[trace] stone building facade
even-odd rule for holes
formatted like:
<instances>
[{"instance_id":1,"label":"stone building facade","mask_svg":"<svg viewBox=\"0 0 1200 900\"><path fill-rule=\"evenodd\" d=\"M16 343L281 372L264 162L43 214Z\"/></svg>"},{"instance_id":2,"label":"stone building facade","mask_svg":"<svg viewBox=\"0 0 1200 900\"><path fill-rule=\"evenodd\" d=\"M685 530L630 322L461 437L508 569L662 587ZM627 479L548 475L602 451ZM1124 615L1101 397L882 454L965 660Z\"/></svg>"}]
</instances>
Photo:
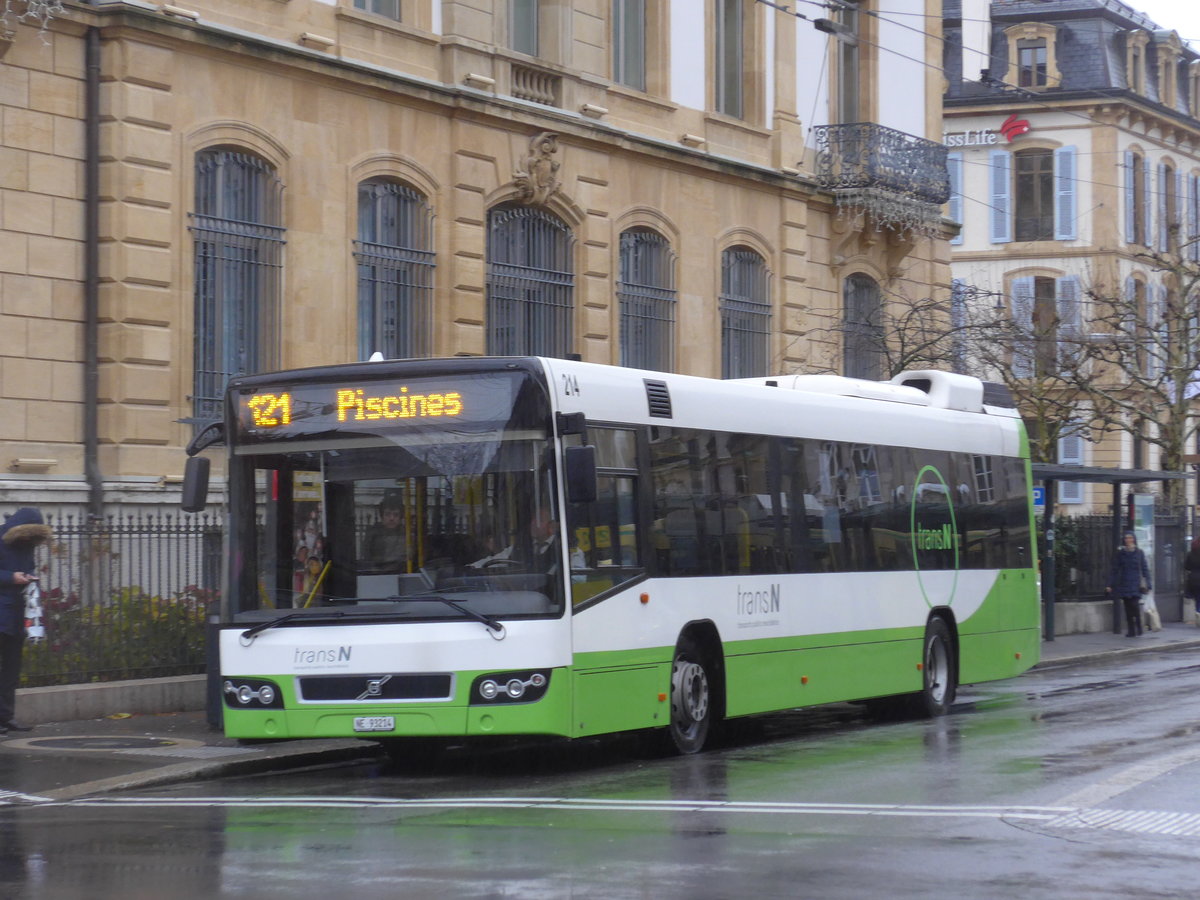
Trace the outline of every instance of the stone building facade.
<instances>
[{"instance_id":1,"label":"stone building facade","mask_svg":"<svg viewBox=\"0 0 1200 900\"><path fill-rule=\"evenodd\" d=\"M356 360L377 349L387 355L576 354L587 360L716 376L856 369L837 333L848 283L875 285L878 304L897 286L925 294L949 290L949 232L939 214L947 186L941 136L938 7L932 0L867 0L817 23L755 0L211 0L178 5L102 1L90 6L70 4L44 29L13 21L0 45L0 481L6 501L111 508L174 502L184 446L213 407L225 378L238 372ZM914 13L934 24L930 33L910 27Z\"/></svg>"},{"instance_id":2,"label":"stone building facade","mask_svg":"<svg viewBox=\"0 0 1200 900\"><path fill-rule=\"evenodd\" d=\"M1074 335L1104 330L1095 320L1106 297L1150 309L1179 287L1174 277L1148 257L1160 253L1185 266L1200 261L1200 245L1186 243L1200 234L1200 55L1183 44L1178 35L1118 0L948 0L945 6L947 92L944 141L949 144L952 191L950 216L963 224L952 244L953 278L1003 300L1014 317L1033 314ZM1157 470L1164 462L1154 444L1121 432L1100 436L1086 424L1057 442L1059 463ZM1070 512L1107 511L1113 498L1110 486L1060 482L1058 499ZM1147 428L1154 428L1154 410L1147 410Z\"/></svg>"}]
</instances>

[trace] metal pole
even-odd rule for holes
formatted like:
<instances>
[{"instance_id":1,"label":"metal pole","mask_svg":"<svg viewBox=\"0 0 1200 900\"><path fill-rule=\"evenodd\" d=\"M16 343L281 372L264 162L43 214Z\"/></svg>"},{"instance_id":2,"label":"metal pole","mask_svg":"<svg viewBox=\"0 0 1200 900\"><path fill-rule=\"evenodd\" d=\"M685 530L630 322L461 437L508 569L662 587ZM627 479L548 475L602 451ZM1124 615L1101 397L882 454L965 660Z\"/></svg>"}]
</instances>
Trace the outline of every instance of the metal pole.
<instances>
[{"instance_id":1,"label":"metal pole","mask_svg":"<svg viewBox=\"0 0 1200 900\"><path fill-rule=\"evenodd\" d=\"M1112 509L1112 526L1113 524L1110 552L1115 552L1115 548L1121 545L1121 482L1113 482ZM1119 597L1113 595L1112 602L1112 633L1121 635L1124 625L1123 603Z\"/></svg>"},{"instance_id":2,"label":"metal pole","mask_svg":"<svg viewBox=\"0 0 1200 900\"><path fill-rule=\"evenodd\" d=\"M1046 551L1042 567L1042 590L1044 621L1043 640L1048 641L1055 641L1055 597L1056 589L1054 516L1055 506L1055 479L1044 480L1045 498L1044 528L1045 532Z\"/></svg>"},{"instance_id":3,"label":"metal pole","mask_svg":"<svg viewBox=\"0 0 1200 900\"><path fill-rule=\"evenodd\" d=\"M88 514L95 521L103 515L103 478L99 462L99 279L100 267L99 244L100 168L100 104L101 52L99 26L91 25L86 32L85 41L84 216L84 326L83 407L84 473L88 488Z\"/></svg>"}]
</instances>

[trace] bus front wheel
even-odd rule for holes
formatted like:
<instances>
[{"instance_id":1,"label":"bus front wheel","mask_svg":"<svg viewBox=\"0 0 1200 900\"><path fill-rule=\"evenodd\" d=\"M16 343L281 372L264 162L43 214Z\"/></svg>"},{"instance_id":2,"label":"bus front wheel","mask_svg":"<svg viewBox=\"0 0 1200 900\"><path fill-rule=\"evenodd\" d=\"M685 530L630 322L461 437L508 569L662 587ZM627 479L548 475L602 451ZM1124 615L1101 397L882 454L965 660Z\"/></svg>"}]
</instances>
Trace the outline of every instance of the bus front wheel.
<instances>
[{"instance_id":1,"label":"bus front wheel","mask_svg":"<svg viewBox=\"0 0 1200 900\"><path fill-rule=\"evenodd\" d=\"M712 678L706 659L697 644L689 638L683 638L676 649L672 667L670 697L670 720L668 731L671 744L679 754L693 754L703 749L710 733L713 712Z\"/></svg>"}]
</instances>

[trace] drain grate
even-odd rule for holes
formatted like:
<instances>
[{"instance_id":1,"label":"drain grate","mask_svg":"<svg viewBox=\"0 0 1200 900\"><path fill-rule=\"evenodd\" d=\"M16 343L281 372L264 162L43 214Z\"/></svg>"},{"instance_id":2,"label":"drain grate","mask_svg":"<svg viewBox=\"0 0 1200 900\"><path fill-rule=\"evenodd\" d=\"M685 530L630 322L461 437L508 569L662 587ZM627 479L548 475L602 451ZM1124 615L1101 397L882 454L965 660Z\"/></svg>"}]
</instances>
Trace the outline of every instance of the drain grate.
<instances>
[{"instance_id":1,"label":"drain grate","mask_svg":"<svg viewBox=\"0 0 1200 900\"><path fill-rule=\"evenodd\" d=\"M158 754L163 753L197 752L207 749L204 743L196 740L146 736L77 735L56 737L36 737L5 741L4 746L11 749L57 751L61 752ZM211 748L225 752L233 748Z\"/></svg>"},{"instance_id":2,"label":"drain grate","mask_svg":"<svg viewBox=\"0 0 1200 900\"><path fill-rule=\"evenodd\" d=\"M180 742L164 738L146 737L75 736L71 737L37 738L28 739L22 743L31 748L102 751L129 750L138 750L154 748L179 747Z\"/></svg>"}]
</instances>

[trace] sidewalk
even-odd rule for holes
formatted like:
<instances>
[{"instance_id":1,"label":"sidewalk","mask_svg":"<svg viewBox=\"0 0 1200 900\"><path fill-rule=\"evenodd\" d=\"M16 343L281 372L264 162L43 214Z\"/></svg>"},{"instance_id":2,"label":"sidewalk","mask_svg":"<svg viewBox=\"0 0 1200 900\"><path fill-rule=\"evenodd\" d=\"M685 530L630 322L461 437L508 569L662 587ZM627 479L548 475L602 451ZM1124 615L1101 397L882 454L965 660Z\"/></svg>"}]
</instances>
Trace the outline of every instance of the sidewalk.
<instances>
[{"instance_id":1,"label":"sidewalk","mask_svg":"<svg viewBox=\"0 0 1200 900\"><path fill-rule=\"evenodd\" d=\"M63 801L85 796L223 776L248 774L379 755L378 744L354 739L281 741L242 745L208 726L204 711L153 714L117 714L106 717L37 725L33 732L0 736L0 803L18 804ZM1162 630L1131 639L1110 633L1074 634L1043 642L1040 668L1070 665L1152 651L1200 649L1200 628L1173 622Z\"/></svg>"},{"instance_id":2,"label":"sidewalk","mask_svg":"<svg viewBox=\"0 0 1200 900\"><path fill-rule=\"evenodd\" d=\"M1108 632L1058 636L1052 641L1042 641L1041 662L1034 668L1042 668L1059 665L1070 665L1106 657L1116 657L1155 650L1181 650L1191 648L1200 648L1200 627L1177 622L1165 623L1163 629L1157 632L1148 631L1138 638L1126 638L1123 633L1115 634Z\"/></svg>"}]
</instances>

